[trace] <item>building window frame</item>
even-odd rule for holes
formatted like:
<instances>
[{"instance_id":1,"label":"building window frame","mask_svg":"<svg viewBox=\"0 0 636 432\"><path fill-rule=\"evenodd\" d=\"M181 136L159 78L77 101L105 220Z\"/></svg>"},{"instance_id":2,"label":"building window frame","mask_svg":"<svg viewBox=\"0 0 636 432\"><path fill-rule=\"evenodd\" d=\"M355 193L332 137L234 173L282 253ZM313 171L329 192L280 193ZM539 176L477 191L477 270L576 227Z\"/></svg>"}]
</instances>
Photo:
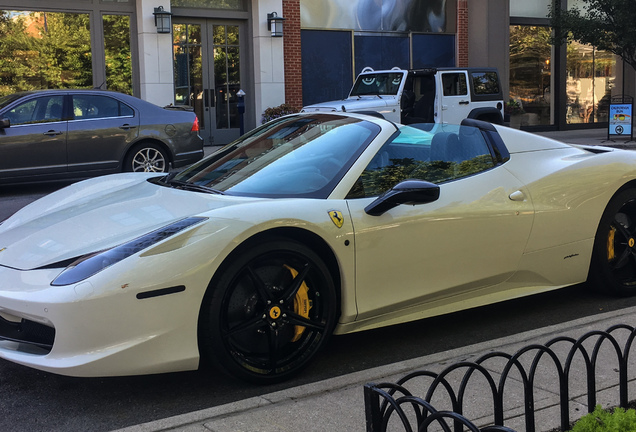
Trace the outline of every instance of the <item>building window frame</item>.
<instances>
[{"instance_id":1,"label":"building window frame","mask_svg":"<svg viewBox=\"0 0 636 432\"><path fill-rule=\"evenodd\" d=\"M132 93L136 96L140 96L139 69L139 53L137 35L136 5L134 0L127 2L105 2L101 0L86 0L82 1L64 0L58 0L53 4L39 0L5 0L2 4L1 10L32 12L69 13L88 14L90 25L90 44L93 80L93 88L106 88L106 74L103 15L128 15L130 19L130 42L132 77Z\"/></svg>"},{"instance_id":2,"label":"building window frame","mask_svg":"<svg viewBox=\"0 0 636 432\"><path fill-rule=\"evenodd\" d=\"M552 124L548 126L545 125L524 127L524 129L533 130L565 130L574 129L597 128L606 126L607 122L602 120L602 115L600 121L572 123L568 120L568 101L569 101L567 84L568 68L567 58L568 52L568 43L553 47L552 58L552 91L553 103ZM509 22L510 26L542 26L546 27L550 26L550 20L547 16L546 10L546 18L526 17L511 16ZM574 2L572 0L553 0L554 7L565 9ZM623 65L622 60L617 58L615 65L616 85L620 86L618 78L618 72ZM593 113L594 117L599 118L598 113ZM595 70L596 65L592 66Z\"/></svg>"}]
</instances>

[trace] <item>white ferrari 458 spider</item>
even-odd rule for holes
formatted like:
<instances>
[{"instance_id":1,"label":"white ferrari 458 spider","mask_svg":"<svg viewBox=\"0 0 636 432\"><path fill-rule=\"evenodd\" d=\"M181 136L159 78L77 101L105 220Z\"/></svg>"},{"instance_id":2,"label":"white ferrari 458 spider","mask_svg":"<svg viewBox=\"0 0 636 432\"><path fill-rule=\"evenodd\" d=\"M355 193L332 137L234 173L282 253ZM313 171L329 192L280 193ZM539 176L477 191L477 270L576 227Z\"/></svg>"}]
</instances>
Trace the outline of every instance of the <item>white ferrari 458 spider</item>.
<instances>
[{"instance_id":1,"label":"white ferrari 458 spider","mask_svg":"<svg viewBox=\"0 0 636 432\"><path fill-rule=\"evenodd\" d=\"M398 125L376 117L342 113L315 113L288 116L268 123L181 172L168 174L146 173L117 174L76 183L24 207L0 225L0 358L35 368L71 376L111 376L187 370L210 364L241 378L262 384L284 379L306 367L333 334L343 334L418 319L546 291L589 280L610 294L636 294L636 153L599 147L573 146L509 128L467 119L460 125Z\"/></svg>"}]
</instances>

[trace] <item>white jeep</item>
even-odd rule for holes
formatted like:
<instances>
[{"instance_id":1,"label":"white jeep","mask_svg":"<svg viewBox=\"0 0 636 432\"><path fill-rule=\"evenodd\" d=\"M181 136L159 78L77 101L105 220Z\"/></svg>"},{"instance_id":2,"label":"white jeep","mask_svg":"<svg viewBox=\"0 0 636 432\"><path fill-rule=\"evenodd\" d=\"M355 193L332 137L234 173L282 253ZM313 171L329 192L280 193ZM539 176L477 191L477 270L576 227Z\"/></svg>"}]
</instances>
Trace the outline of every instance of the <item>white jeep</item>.
<instances>
[{"instance_id":1,"label":"white jeep","mask_svg":"<svg viewBox=\"0 0 636 432\"><path fill-rule=\"evenodd\" d=\"M503 125L503 96L497 70L493 68L432 68L413 70L404 70L397 68L389 70L375 71L367 66L358 76L347 98L343 100L320 103L303 107L302 112L354 112L380 115L388 120L402 124L423 123L443 123L460 124L463 119L468 118L482 120Z\"/></svg>"}]
</instances>

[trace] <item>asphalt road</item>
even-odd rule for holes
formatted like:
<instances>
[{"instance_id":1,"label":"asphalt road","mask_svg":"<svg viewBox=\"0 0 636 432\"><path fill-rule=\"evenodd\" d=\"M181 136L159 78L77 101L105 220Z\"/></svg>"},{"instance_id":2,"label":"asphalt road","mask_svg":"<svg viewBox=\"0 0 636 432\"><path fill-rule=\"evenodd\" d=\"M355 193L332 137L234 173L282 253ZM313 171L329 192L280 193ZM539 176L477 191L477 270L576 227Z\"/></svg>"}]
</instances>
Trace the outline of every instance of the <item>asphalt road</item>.
<instances>
[{"instance_id":1,"label":"asphalt road","mask_svg":"<svg viewBox=\"0 0 636 432\"><path fill-rule=\"evenodd\" d=\"M558 291L416 322L350 335L333 337L324 353L300 376L288 382L268 387L259 387L243 383L213 372L189 372L147 376L108 378L72 378L41 372L0 360L0 431L106 431L219 405L377 366L430 354L602 312L606 312L636 305L636 298L614 298L590 291L583 286L575 286ZM0 189L0 221L28 202L60 186L45 185L41 186L24 186Z\"/></svg>"}]
</instances>

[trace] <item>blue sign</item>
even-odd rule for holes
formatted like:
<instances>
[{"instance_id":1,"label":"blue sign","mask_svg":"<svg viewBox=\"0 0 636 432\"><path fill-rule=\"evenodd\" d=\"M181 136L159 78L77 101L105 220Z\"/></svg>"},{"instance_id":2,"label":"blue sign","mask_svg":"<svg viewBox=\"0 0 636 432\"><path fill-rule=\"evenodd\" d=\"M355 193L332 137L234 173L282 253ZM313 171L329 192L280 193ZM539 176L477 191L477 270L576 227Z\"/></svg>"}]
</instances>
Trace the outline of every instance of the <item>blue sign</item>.
<instances>
[{"instance_id":1,"label":"blue sign","mask_svg":"<svg viewBox=\"0 0 636 432\"><path fill-rule=\"evenodd\" d=\"M627 103L615 104L611 103L609 110L609 135L625 135L632 136L632 121L633 103Z\"/></svg>"}]
</instances>

